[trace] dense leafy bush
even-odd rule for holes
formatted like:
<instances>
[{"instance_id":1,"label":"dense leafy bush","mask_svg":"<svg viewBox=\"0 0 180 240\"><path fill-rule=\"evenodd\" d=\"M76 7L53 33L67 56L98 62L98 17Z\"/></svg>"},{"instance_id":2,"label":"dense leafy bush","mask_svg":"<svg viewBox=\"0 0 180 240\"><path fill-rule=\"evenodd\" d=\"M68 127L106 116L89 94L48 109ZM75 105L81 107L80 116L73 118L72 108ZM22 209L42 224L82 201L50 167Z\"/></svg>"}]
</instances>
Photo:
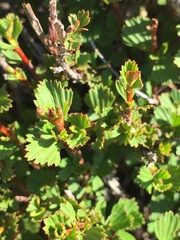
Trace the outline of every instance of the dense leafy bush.
<instances>
[{"instance_id":1,"label":"dense leafy bush","mask_svg":"<svg viewBox=\"0 0 180 240\"><path fill-rule=\"evenodd\" d=\"M178 239L180 228L179 202L180 198L180 93L178 89L180 80L180 51L179 46L180 26L179 1L127 1L107 0L101 1L93 0L89 1L77 0L60 1L56 8L56 0L39 2L31 1L32 6L28 3L13 3L8 14L0 19L0 33L2 37L0 43L0 66L4 73L1 78L0 93L0 208L0 239L68 239L88 240L113 239L129 240L138 239L154 239L165 240Z\"/></svg>"}]
</instances>

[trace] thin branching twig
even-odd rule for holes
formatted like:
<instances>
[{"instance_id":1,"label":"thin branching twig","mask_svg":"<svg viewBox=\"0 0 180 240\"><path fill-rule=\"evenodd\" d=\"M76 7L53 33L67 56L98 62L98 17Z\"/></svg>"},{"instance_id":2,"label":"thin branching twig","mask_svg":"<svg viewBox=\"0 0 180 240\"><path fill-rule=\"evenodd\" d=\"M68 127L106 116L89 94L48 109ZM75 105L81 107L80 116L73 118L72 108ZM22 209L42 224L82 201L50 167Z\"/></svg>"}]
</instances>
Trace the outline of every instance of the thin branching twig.
<instances>
[{"instance_id":1,"label":"thin branching twig","mask_svg":"<svg viewBox=\"0 0 180 240\"><path fill-rule=\"evenodd\" d=\"M71 69L69 65L65 62L64 57L69 54L68 50L65 49L64 43L66 35L66 33L64 30L64 26L61 21L61 20L57 18L56 5L57 0L51 0L49 4L49 19L48 17L49 24L48 33L49 34L45 35L42 27L31 6L29 3L25 4L24 2L23 7L32 27L38 37L44 46L50 53L54 55L57 65L58 66L54 67L54 72L58 73L63 71L66 76L76 81L80 80L83 77L73 69Z\"/></svg>"}]
</instances>

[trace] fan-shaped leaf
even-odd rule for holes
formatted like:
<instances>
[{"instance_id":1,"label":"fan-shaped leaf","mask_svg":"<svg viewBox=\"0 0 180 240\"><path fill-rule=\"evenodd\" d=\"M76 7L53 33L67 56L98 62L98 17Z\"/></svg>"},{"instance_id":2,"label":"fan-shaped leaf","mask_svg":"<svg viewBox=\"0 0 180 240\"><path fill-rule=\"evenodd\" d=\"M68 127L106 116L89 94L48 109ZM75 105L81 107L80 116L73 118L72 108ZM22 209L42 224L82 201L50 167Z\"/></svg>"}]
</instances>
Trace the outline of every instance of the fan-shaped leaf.
<instances>
[{"instance_id":1,"label":"fan-shaped leaf","mask_svg":"<svg viewBox=\"0 0 180 240\"><path fill-rule=\"evenodd\" d=\"M121 68L120 75L120 79L116 81L115 85L118 92L123 98L126 102L127 98L127 91L132 90L134 91L135 89L140 88L143 86L141 78L141 73L136 62L129 59L129 60L125 62L125 63Z\"/></svg>"},{"instance_id":2,"label":"fan-shaped leaf","mask_svg":"<svg viewBox=\"0 0 180 240\"><path fill-rule=\"evenodd\" d=\"M169 94L171 93L164 93L159 96L159 100L161 105L162 106L168 109L168 110L170 109L171 111L175 111L176 109L176 108L171 98L171 94L173 93Z\"/></svg>"},{"instance_id":3,"label":"fan-shaped leaf","mask_svg":"<svg viewBox=\"0 0 180 240\"><path fill-rule=\"evenodd\" d=\"M57 213L52 215L45 219L44 220L45 227L43 228L46 234L52 239L68 239L66 240L76 239L76 238L78 235L78 231L74 231L76 230L72 228L72 225L67 225L69 218L66 214L63 214L60 212ZM71 227L70 231L67 231L69 230L65 228L67 227L68 228Z\"/></svg>"},{"instance_id":4,"label":"fan-shaped leaf","mask_svg":"<svg viewBox=\"0 0 180 240\"><path fill-rule=\"evenodd\" d=\"M180 90L173 89L171 92L171 96L174 103L176 104L180 104Z\"/></svg>"},{"instance_id":5,"label":"fan-shaped leaf","mask_svg":"<svg viewBox=\"0 0 180 240\"><path fill-rule=\"evenodd\" d=\"M151 35L147 28L148 25L151 25L151 23L150 19L146 18L137 17L135 18L134 18L126 20L122 30L122 38L124 42L127 46L139 48L142 50L147 51L149 51L151 44Z\"/></svg>"},{"instance_id":6,"label":"fan-shaped leaf","mask_svg":"<svg viewBox=\"0 0 180 240\"><path fill-rule=\"evenodd\" d=\"M5 38L10 42L14 44L11 45L15 45L18 43L16 42L22 30L22 25L18 17L11 13L10 13L5 17L7 18L0 19L0 35L1 35Z\"/></svg>"},{"instance_id":7,"label":"fan-shaped leaf","mask_svg":"<svg viewBox=\"0 0 180 240\"><path fill-rule=\"evenodd\" d=\"M66 130L62 131L59 136L59 139L67 143L70 148L72 149L76 147L85 145L85 143L89 140L89 136L86 136L86 134L87 134L85 129L81 129L74 127L76 126L71 126L68 131L68 134Z\"/></svg>"},{"instance_id":8,"label":"fan-shaped leaf","mask_svg":"<svg viewBox=\"0 0 180 240\"><path fill-rule=\"evenodd\" d=\"M90 20L89 11L82 10L78 12L78 19L80 22L79 28L81 28L89 24Z\"/></svg>"},{"instance_id":9,"label":"fan-shaped leaf","mask_svg":"<svg viewBox=\"0 0 180 240\"><path fill-rule=\"evenodd\" d=\"M82 129L89 128L91 126L90 123L90 122L87 115L84 115L80 113L74 113L69 115L68 116L67 121L71 123L71 124L76 126L78 128Z\"/></svg>"},{"instance_id":10,"label":"fan-shaped leaf","mask_svg":"<svg viewBox=\"0 0 180 240\"><path fill-rule=\"evenodd\" d=\"M60 107L62 109L64 117L66 116L69 110L70 106L72 102L73 93L72 90L62 88L61 83L56 81L53 82L51 81L44 80L39 84L35 94L36 100L34 101L36 106L39 107L45 111L45 112L50 108L54 110L56 110L56 106Z\"/></svg>"},{"instance_id":11,"label":"fan-shaped leaf","mask_svg":"<svg viewBox=\"0 0 180 240\"><path fill-rule=\"evenodd\" d=\"M8 111L12 106L12 101L9 97L9 94L7 93L5 87L6 89L6 85L4 84L0 89L0 113L5 112L3 111Z\"/></svg>"},{"instance_id":12,"label":"fan-shaped leaf","mask_svg":"<svg viewBox=\"0 0 180 240\"><path fill-rule=\"evenodd\" d=\"M105 230L103 228L99 227L92 227L88 230L86 230L84 234L86 235L83 237L83 240L103 240L107 239L105 234Z\"/></svg>"},{"instance_id":13,"label":"fan-shaped leaf","mask_svg":"<svg viewBox=\"0 0 180 240\"><path fill-rule=\"evenodd\" d=\"M155 222L155 234L158 239L159 240L173 240L177 235L177 231L179 231L180 229L180 216L176 214L176 215L171 211L167 212L163 215Z\"/></svg>"},{"instance_id":14,"label":"fan-shaped leaf","mask_svg":"<svg viewBox=\"0 0 180 240\"><path fill-rule=\"evenodd\" d=\"M160 107L156 107L154 110L154 112L156 119L158 119L162 121L163 120L170 123L172 120L171 112L167 109L161 106Z\"/></svg>"},{"instance_id":15,"label":"fan-shaped leaf","mask_svg":"<svg viewBox=\"0 0 180 240\"><path fill-rule=\"evenodd\" d=\"M172 186L171 179L170 181L171 177L171 176L169 172L165 169L162 168L160 169L155 173L154 178L154 183L153 181L154 188L160 192L163 192L169 190Z\"/></svg>"},{"instance_id":16,"label":"fan-shaped leaf","mask_svg":"<svg viewBox=\"0 0 180 240\"><path fill-rule=\"evenodd\" d=\"M33 129L30 134L27 134L27 141L28 143L26 147L27 154L26 155L28 161L33 161L33 159L36 164L40 164L42 165L46 164L49 166L53 165L58 166L60 162L61 159L60 154L60 142L56 140L55 139L53 135L54 134L51 134L53 126L52 124L48 123L43 126L43 129L38 129L40 130ZM50 127L50 129L47 128Z\"/></svg>"},{"instance_id":17,"label":"fan-shaped leaf","mask_svg":"<svg viewBox=\"0 0 180 240\"><path fill-rule=\"evenodd\" d=\"M140 172L137 177L136 181L142 188L147 190L149 194L150 193L152 192L153 184L152 186L153 180L153 176L149 168L144 166L144 168L143 166L140 170Z\"/></svg>"},{"instance_id":18,"label":"fan-shaped leaf","mask_svg":"<svg viewBox=\"0 0 180 240\"><path fill-rule=\"evenodd\" d=\"M161 56L158 61L157 60L153 66L151 78L155 81L159 82L160 83L168 83L169 81L173 81L173 83L179 83L180 81L180 68L176 68L178 67L174 64L173 63L173 57L171 56Z\"/></svg>"},{"instance_id":19,"label":"fan-shaped leaf","mask_svg":"<svg viewBox=\"0 0 180 240\"><path fill-rule=\"evenodd\" d=\"M113 230L116 231L121 230L119 229L126 230L131 229L131 230L136 228L143 224L144 220L142 216L139 212L138 206L136 201L134 200L136 199L120 199L117 204L116 204L113 206L109 220Z\"/></svg>"},{"instance_id":20,"label":"fan-shaped leaf","mask_svg":"<svg viewBox=\"0 0 180 240\"><path fill-rule=\"evenodd\" d=\"M75 212L73 206L68 202L64 203L61 203L60 206L61 213L68 216L69 218L69 222L72 222L77 219L75 217Z\"/></svg>"},{"instance_id":21,"label":"fan-shaped leaf","mask_svg":"<svg viewBox=\"0 0 180 240\"><path fill-rule=\"evenodd\" d=\"M111 107L115 99L115 97L113 93L112 93L108 87L102 85L102 84L98 84L100 85L96 85L93 89L90 89L89 94L88 93L85 97L85 103L89 106L91 110L96 112L99 116L100 115L103 113L103 109L106 108Z\"/></svg>"},{"instance_id":22,"label":"fan-shaped leaf","mask_svg":"<svg viewBox=\"0 0 180 240\"><path fill-rule=\"evenodd\" d=\"M46 209L46 208L41 206L41 202L39 197L38 196L34 196L34 198L33 196L26 210L28 212L30 212L30 215L34 221L39 221L37 222L41 221L45 213Z\"/></svg>"}]
</instances>

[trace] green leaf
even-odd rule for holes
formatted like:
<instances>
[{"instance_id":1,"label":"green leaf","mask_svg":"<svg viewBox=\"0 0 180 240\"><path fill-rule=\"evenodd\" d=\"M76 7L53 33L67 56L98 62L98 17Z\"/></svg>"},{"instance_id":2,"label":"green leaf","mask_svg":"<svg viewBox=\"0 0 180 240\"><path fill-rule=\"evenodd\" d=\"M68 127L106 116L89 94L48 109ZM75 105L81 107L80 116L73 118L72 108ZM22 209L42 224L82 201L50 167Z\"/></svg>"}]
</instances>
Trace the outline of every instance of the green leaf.
<instances>
[{"instance_id":1,"label":"green leaf","mask_svg":"<svg viewBox=\"0 0 180 240\"><path fill-rule=\"evenodd\" d=\"M12 35L13 39L17 40L23 28L22 24L19 19L19 17L14 15L15 14L8 14L7 18L9 21L11 25L13 20L13 26Z\"/></svg>"},{"instance_id":2,"label":"green leaf","mask_svg":"<svg viewBox=\"0 0 180 240\"><path fill-rule=\"evenodd\" d=\"M104 184L100 177L99 176L95 176L94 178L93 176L92 184L92 188L94 192L97 192L102 190L103 188L104 190Z\"/></svg>"},{"instance_id":3,"label":"green leaf","mask_svg":"<svg viewBox=\"0 0 180 240\"><path fill-rule=\"evenodd\" d=\"M30 217L31 216L33 221L40 221L42 220L46 210L44 206L43 208L41 205L41 201L39 197L37 196L33 196L26 210L26 211L30 213Z\"/></svg>"},{"instance_id":4,"label":"green leaf","mask_svg":"<svg viewBox=\"0 0 180 240\"><path fill-rule=\"evenodd\" d=\"M154 188L160 192L163 192L169 190L171 187L172 189L171 177L170 172L169 174L168 170L162 168L158 170L154 175L154 183L153 181Z\"/></svg>"},{"instance_id":5,"label":"green leaf","mask_svg":"<svg viewBox=\"0 0 180 240\"><path fill-rule=\"evenodd\" d=\"M180 68L180 49L179 49L176 54L175 54L173 63L178 67Z\"/></svg>"},{"instance_id":6,"label":"green leaf","mask_svg":"<svg viewBox=\"0 0 180 240\"><path fill-rule=\"evenodd\" d=\"M12 106L12 101L9 97L9 95L6 90L6 85L4 84L0 89L0 113L5 112L3 111L8 111Z\"/></svg>"},{"instance_id":7,"label":"green leaf","mask_svg":"<svg viewBox=\"0 0 180 240\"><path fill-rule=\"evenodd\" d=\"M115 97L113 93L112 93L108 87L102 85L102 84L98 84L100 85L97 85L93 88L89 90L89 94L86 94L85 99L84 99L86 104L87 104L92 111L95 111L96 114L100 115L102 114L104 109L106 108L110 108L112 105L115 99Z\"/></svg>"},{"instance_id":8,"label":"green leaf","mask_svg":"<svg viewBox=\"0 0 180 240\"><path fill-rule=\"evenodd\" d=\"M171 96L172 93L163 93L159 96L159 100L161 105L162 106L167 109L169 110L169 109L174 112L175 110L176 112L176 107L173 102Z\"/></svg>"},{"instance_id":9,"label":"green leaf","mask_svg":"<svg viewBox=\"0 0 180 240\"><path fill-rule=\"evenodd\" d=\"M11 81L26 81L27 79L25 72L20 68L16 67L17 68L12 68L11 66L7 66L6 70L7 72L7 79Z\"/></svg>"},{"instance_id":10,"label":"green leaf","mask_svg":"<svg viewBox=\"0 0 180 240\"><path fill-rule=\"evenodd\" d=\"M68 132L65 130L62 131L59 136L59 139L67 143L70 148L72 149L76 147L85 145L85 143L89 140L89 136L85 136L87 135L87 133L85 129L81 129L77 128L79 127L71 126L68 131Z\"/></svg>"},{"instance_id":11,"label":"green leaf","mask_svg":"<svg viewBox=\"0 0 180 240\"><path fill-rule=\"evenodd\" d=\"M77 17L80 22L79 28L81 28L89 24L90 20L89 13L90 15L89 11L82 10L78 12L78 17Z\"/></svg>"},{"instance_id":12,"label":"green leaf","mask_svg":"<svg viewBox=\"0 0 180 240\"><path fill-rule=\"evenodd\" d=\"M8 50L6 49L10 50L13 50L15 48L13 46L2 41L0 41L0 49L3 50Z\"/></svg>"},{"instance_id":13,"label":"green leaf","mask_svg":"<svg viewBox=\"0 0 180 240\"><path fill-rule=\"evenodd\" d=\"M74 14L70 14L68 17L68 19L70 23L70 24L75 26L76 30L81 30L81 28L85 26L90 23L89 11L82 10L78 12L78 15ZM83 28L82 30L84 30Z\"/></svg>"},{"instance_id":14,"label":"green leaf","mask_svg":"<svg viewBox=\"0 0 180 240\"><path fill-rule=\"evenodd\" d=\"M162 141L159 145L159 150L161 154L165 156L169 156L171 152L172 146L170 143L166 142L162 143Z\"/></svg>"},{"instance_id":15,"label":"green leaf","mask_svg":"<svg viewBox=\"0 0 180 240\"><path fill-rule=\"evenodd\" d=\"M68 33L66 38L65 41L65 45L66 49L71 50L69 51L74 50L72 51L79 49L80 45L81 45L82 37L80 33L78 32L71 32L73 33Z\"/></svg>"},{"instance_id":16,"label":"green leaf","mask_svg":"<svg viewBox=\"0 0 180 240\"><path fill-rule=\"evenodd\" d=\"M149 194L152 193L153 185L152 186L153 180L153 176L150 169L147 167L145 166L141 168L136 180L136 181L141 187L147 191L148 191Z\"/></svg>"},{"instance_id":17,"label":"green leaf","mask_svg":"<svg viewBox=\"0 0 180 240\"><path fill-rule=\"evenodd\" d=\"M29 233L29 232L34 233L38 233L40 229L40 223L36 222L34 222L29 218L24 218L22 219L25 230Z\"/></svg>"},{"instance_id":18,"label":"green leaf","mask_svg":"<svg viewBox=\"0 0 180 240\"><path fill-rule=\"evenodd\" d=\"M155 61L154 65L153 66L151 78L155 81L159 83L167 84L170 81L174 83L179 83L180 80L178 76L180 76L180 68L176 68L178 67L173 63L174 58L170 55L165 55L167 56L161 55L163 56L160 56L159 60Z\"/></svg>"},{"instance_id":19,"label":"green leaf","mask_svg":"<svg viewBox=\"0 0 180 240\"><path fill-rule=\"evenodd\" d=\"M109 220L112 227L112 230L117 231L121 229L122 230L126 230L130 229L132 230L137 228L142 224L144 223L144 220L142 216L139 212L138 206L136 201L135 200L135 199L121 199L113 206Z\"/></svg>"},{"instance_id":20,"label":"green leaf","mask_svg":"<svg viewBox=\"0 0 180 240\"><path fill-rule=\"evenodd\" d=\"M127 99L126 86L122 84L122 82L118 80L116 80L115 85L116 89L121 97L126 101Z\"/></svg>"},{"instance_id":21,"label":"green leaf","mask_svg":"<svg viewBox=\"0 0 180 240\"><path fill-rule=\"evenodd\" d=\"M0 19L0 35L1 35L5 38L15 46L17 44L17 40L23 28L21 23L17 15L16 17L13 13L9 13L6 17L7 18Z\"/></svg>"},{"instance_id":22,"label":"green leaf","mask_svg":"<svg viewBox=\"0 0 180 240\"><path fill-rule=\"evenodd\" d=\"M167 109L161 106L154 108L154 110L155 118L161 120L161 121L163 120L169 123L173 122L172 121L172 118L171 111L170 111Z\"/></svg>"},{"instance_id":23,"label":"green leaf","mask_svg":"<svg viewBox=\"0 0 180 240\"><path fill-rule=\"evenodd\" d=\"M69 14L68 19L68 20L71 25L75 25L77 21L77 15L75 14Z\"/></svg>"},{"instance_id":24,"label":"green leaf","mask_svg":"<svg viewBox=\"0 0 180 240\"><path fill-rule=\"evenodd\" d=\"M73 125L80 129L82 129L89 128L91 125L87 115L83 115L82 113L71 113L73 114L69 114L67 118L67 121L71 123Z\"/></svg>"},{"instance_id":25,"label":"green leaf","mask_svg":"<svg viewBox=\"0 0 180 240\"><path fill-rule=\"evenodd\" d=\"M131 240L136 240L135 237L132 237L134 236L129 233L123 230L120 230L116 232L116 234L119 238L120 237L121 240L128 240L126 239Z\"/></svg>"},{"instance_id":26,"label":"green leaf","mask_svg":"<svg viewBox=\"0 0 180 240\"><path fill-rule=\"evenodd\" d=\"M157 3L158 1L158 5L166 5L167 4L167 0L158 0Z\"/></svg>"},{"instance_id":27,"label":"green leaf","mask_svg":"<svg viewBox=\"0 0 180 240\"><path fill-rule=\"evenodd\" d=\"M146 136L144 135L139 135L137 136L133 136L133 137L129 139L129 143L131 147L133 147L137 148L139 145L144 146L146 142Z\"/></svg>"},{"instance_id":28,"label":"green leaf","mask_svg":"<svg viewBox=\"0 0 180 240\"><path fill-rule=\"evenodd\" d=\"M28 176L27 181L28 190L37 195L40 195L40 193L43 187L45 188L48 184L48 186L52 186L54 184L55 180L55 172L48 170L48 171L44 169L39 169L41 170L32 170L30 175Z\"/></svg>"},{"instance_id":29,"label":"green leaf","mask_svg":"<svg viewBox=\"0 0 180 240\"><path fill-rule=\"evenodd\" d=\"M120 73L120 78L115 83L116 88L118 92L126 102L127 99L127 91L132 90L134 91L135 89L140 88L143 86L140 74L142 74L141 73L136 62L129 59L130 60L126 61L124 65L122 65Z\"/></svg>"},{"instance_id":30,"label":"green leaf","mask_svg":"<svg viewBox=\"0 0 180 240\"><path fill-rule=\"evenodd\" d=\"M170 165L169 167L168 165L168 172L169 172L171 176L171 180L170 178L172 185L172 189L171 187L170 191L176 192L180 191L180 167L179 165L175 166Z\"/></svg>"},{"instance_id":31,"label":"green leaf","mask_svg":"<svg viewBox=\"0 0 180 240\"><path fill-rule=\"evenodd\" d=\"M90 60L90 54L85 52L86 53L80 53L79 49L76 53L76 62L78 69L84 70L87 69L88 65L87 65Z\"/></svg>"},{"instance_id":32,"label":"green leaf","mask_svg":"<svg viewBox=\"0 0 180 240\"><path fill-rule=\"evenodd\" d=\"M2 160L0 160L0 169L1 175L0 173L0 178L2 181L3 182L10 181L8 180L12 179L13 176L14 178L14 161L8 157L7 157Z\"/></svg>"},{"instance_id":33,"label":"green leaf","mask_svg":"<svg viewBox=\"0 0 180 240\"><path fill-rule=\"evenodd\" d=\"M60 154L60 145L59 141L56 141L51 133L50 129L46 131L42 130L40 132L40 128L38 131L36 129L32 131L32 133L27 134L27 140L28 144L26 145L26 149L27 153L26 156L28 160L29 161L33 161L37 164L41 164L42 165L46 164L49 166L53 165L58 166L60 162L61 159Z\"/></svg>"},{"instance_id":34,"label":"green leaf","mask_svg":"<svg viewBox=\"0 0 180 240\"><path fill-rule=\"evenodd\" d=\"M105 231L106 230L100 227L91 227L90 229L86 230L84 234L86 235L83 237L83 240L105 240L106 238Z\"/></svg>"},{"instance_id":35,"label":"green leaf","mask_svg":"<svg viewBox=\"0 0 180 240\"><path fill-rule=\"evenodd\" d=\"M173 89L171 92L171 96L174 103L178 105L180 102L180 90Z\"/></svg>"},{"instance_id":36,"label":"green leaf","mask_svg":"<svg viewBox=\"0 0 180 240\"><path fill-rule=\"evenodd\" d=\"M34 101L36 106L39 107L46 112L49 108L50 109L56 110L56 106L60 107L62 109L64 118L66 116L70 108L71 102L72 104L73 93L71 89L64 89L61 84L60 82L55 81L51 81L43 80L38 86L36 91L35 94L36 100Z\"/></svg>"},{"instance_id":37,"label":"green leaf","mask_svg":"<svg viewBox=\"0 0 180 240\"><path fill-rule=\"evenodd\" d=\"M180 229L180 216L178 214L174 215L175 214L171 211L170 211L168 212L167 212L158 219L155 223L155 234L158 239L159 240L173 240L177 235L178 237L178 232Z\"/></svg>"},{"instance_id":38,"label":"green leaf","mask_svg":"<svg viewBox=\"0 0 180 240\"><path fill-rule=\"evenodd\" d=\"M0 159L4 159L5 157L13 154L14 147L13 149L13 147L14 145L12 141L6 141L6 140L4 141L0 140Z\"/></svg>"},{"instance_id":39,"label":"green leaf","mask_svg":"<svg viewBox=\"0 0 180 240\"><path fill-rule=\"evenodd\" d=\"M151 36L150 31L147 30L147 26L151 25L151 20L148 18L134 17L136 18L133 18L126 20L124 25L122 29L122 38L125 45L132 47L139 48L144 51L149 51L151 46Z\"/></svg>"},{"instance_id":40,"label":"green leaf","mask_svg":"<svg viewBox=\"0 0 180 240\"><path fill-rule=\"evenodd\" d=\"M18 64L22 63L22 60L20 56L15 52L10 49L5 49L7 50L3 50L1 51L5 58L7 59L8 63L13 64Z\"/></svg>"},{"instance_id":41,"label":"green leaf","mask_svg":"<svg viewBox=\"0 0 180 240\"><path fill-rule=\"evenodd\" d=\"M61 210L62 214L67 215L69 219L68 222L72 222L76 220L75 215L75 211L72 205L70 204L72 203L66 202L65 204L63 203L60 204L60 212Z\"/></svg>"},{"instance_id":42,"label":"green leaf","mask_svg":"<svg viewBox=\"0 0 180 240\"><path fill-rule=\"evenodd\" d=\"M56 212L58 213L49 216L48 218L44 219L44 223L45 225L43 228L43 229L48 236L52 239L67 239L71 240L76 238L77 236L72 228L71 227L72 233L71 231L67 231L68 229L71 225L67 225L69 218L66 214L64 215L60 212ZM73 235L74 237L74 238L72 237ZM67 230L66 228L67 226ZM76 233L77 235L77 232Z\"/></svg>"}]
</instances>

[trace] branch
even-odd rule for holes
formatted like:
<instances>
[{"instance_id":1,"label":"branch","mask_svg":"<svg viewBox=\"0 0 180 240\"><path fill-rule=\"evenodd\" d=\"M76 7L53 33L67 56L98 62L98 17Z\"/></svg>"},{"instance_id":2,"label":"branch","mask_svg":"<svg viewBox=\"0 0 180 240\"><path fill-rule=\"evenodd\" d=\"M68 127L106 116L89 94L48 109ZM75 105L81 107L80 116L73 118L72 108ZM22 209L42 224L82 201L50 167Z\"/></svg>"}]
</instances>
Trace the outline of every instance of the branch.
<instances>
[{"instance_id":1,"label":"branch","mask_svg":"<svg viewBox=\"0 0 180 240\"><path fill-rule=\"evenodd\" d=\"M24 2L23 7L33 29L40 40L44 46L50 53L54 55L57 65L57 66L53 68L54 72L55 73L59 73L63 71L69 78L74 80L76 81L81 79L81 75L72 69L70 67L64 60L65 56L69 55L71 53L65 48L64 44L66 36L66 33L64 29L64 25L62 24L61 20L57 18L56 6L57 0L51 0L49 4L49 19L48 17L49 25L47 37L44 33L40 23L38 19L34 13L30 4L29 3L25 4Z\"/></svg>"},{"instance_id":2,"label":"branch","mask_svg":"<svg viewBox=\"0 0 180 240\"><path fill-rule=\"evenodd\" d=\"M148 104L153 104L157 105L158 104L158 100L153 98L151 98L147 95L139 90L136 90L136 95L145 99L150 103ZM107 63L106 59L105 58L96 46L92 38L90 36L88 39L94 51L98 54L99 58L104 62L102 63ZM111 66L109 68L110 70L114 75L118 80L120 76L119 75Z\"/></svg>"},{"instance_id":3,"label":"branch","mask_svg":"<svg viewBox=\"0 0 180 240\"><path fill-rule=\"evenodd\" d=\"M34 12L30 4L28 2L27 4L23 3L22 5L28 18L31 25L36 34L46 49L49 50L46 45L45 40L45 35L41 25L38 19L34 13Z\"/></svg>"}]
</instances>

